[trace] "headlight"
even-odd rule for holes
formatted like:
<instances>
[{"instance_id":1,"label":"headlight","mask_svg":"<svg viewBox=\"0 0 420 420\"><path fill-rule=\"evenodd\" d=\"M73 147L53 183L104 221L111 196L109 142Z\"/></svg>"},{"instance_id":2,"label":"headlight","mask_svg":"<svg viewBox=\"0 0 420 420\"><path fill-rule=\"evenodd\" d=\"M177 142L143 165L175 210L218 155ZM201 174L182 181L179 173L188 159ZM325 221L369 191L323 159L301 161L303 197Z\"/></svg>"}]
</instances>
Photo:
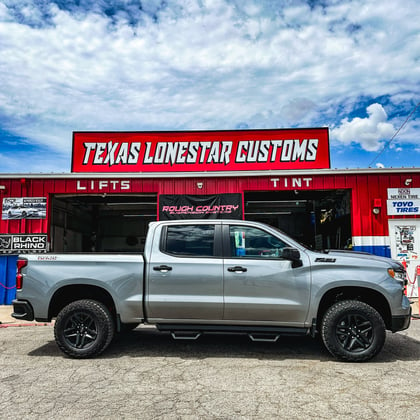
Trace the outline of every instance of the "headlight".
<instances>
[{"instance_id":1,"label":"headlight","mask_svg":"<svg viewBox=\"0 0 420 420\"><path fill-rule=\"evenodd\" d=\"M390 268L388 270L389 275L404 286L408 285L407 284L406 272L404 271L395 271L394 269Z\"/></svg>"}]
</instances>

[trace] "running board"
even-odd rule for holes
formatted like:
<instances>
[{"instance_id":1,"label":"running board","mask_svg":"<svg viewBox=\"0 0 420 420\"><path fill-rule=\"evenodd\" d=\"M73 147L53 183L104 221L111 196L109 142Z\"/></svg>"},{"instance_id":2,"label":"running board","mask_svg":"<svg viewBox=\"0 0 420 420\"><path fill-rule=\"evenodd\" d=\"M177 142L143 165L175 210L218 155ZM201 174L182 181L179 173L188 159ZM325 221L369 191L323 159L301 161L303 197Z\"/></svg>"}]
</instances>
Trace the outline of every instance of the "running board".
<instances>
[{"instance_id":1,"label":"running board","mask_svg":"<svg viewBox=\"0 0 420 420\"><path fill-rule=\"evenodd\" d=\"M288 327L255 326L243 325L210 325L188 324L156 324L157 330L171 333L173 338L179 340L196 340L203 334L207 334L211 333L216 334L245 334L249 336L252 341L276 342L281 335L292 336L297 336L308 335L310 332L310 328Z\"/></svg>"}]
</instances>

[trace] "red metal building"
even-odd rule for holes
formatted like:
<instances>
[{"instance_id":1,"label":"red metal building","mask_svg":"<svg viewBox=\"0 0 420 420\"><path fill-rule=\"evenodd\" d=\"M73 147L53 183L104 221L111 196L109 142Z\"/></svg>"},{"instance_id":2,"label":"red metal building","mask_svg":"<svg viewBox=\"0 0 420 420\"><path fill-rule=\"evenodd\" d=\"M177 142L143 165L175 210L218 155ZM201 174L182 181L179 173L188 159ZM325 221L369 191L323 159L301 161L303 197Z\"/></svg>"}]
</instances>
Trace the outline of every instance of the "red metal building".
<instances>
[{"instance_id":1,"label":"red metal building","mask_svg":"<svg viewBox=\"0 0 420 420\"><path fill-rule=\"evenodd\" d=\"M2 208L0 227L0 267L5 277L7 272L12 273L16 253L25 252L142 252L148 222L164 217L238 217L266 222L280 228L302 242L317 249L334 248L364 251L404 260L413 282L412 295L417 295L417 287L414 283L420 261L420 168L333 170L329 169L328 129L309 129L305 130L263 130L157 133L74 133L72 174L0 174L0 201ZM7 300L13 295L13 279L0 279Z\"/></svg>"}]
</instances>

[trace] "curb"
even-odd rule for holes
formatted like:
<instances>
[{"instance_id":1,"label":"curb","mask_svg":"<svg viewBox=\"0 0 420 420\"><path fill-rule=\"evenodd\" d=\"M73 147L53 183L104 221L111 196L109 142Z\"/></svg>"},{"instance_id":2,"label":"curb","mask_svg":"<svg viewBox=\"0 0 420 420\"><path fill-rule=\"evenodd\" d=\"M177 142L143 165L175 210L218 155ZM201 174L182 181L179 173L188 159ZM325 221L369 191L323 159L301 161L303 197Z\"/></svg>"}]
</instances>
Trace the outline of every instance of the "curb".
<instances>
[{"instance_id":1,"label":"curb","mask_svg":"<svg viewBox=\"0 0 420 420\"><path fill-rule=\"evenodd\" d=\"M54 324L50 322L48 323L4 323L0 322L0 328L18 327L22 327L41 326L51 326Z\"/></svg>"}]
</instances>

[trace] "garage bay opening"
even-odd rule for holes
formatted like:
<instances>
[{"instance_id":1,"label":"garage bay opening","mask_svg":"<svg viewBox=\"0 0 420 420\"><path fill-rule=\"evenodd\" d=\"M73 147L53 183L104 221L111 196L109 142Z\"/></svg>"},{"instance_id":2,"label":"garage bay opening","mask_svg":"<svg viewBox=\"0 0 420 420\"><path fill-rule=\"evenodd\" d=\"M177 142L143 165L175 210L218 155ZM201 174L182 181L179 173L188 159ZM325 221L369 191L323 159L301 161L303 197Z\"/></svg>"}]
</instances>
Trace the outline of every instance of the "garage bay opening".
<instances>
[{"instance_id":1,"label":"garage bay opening","mask_svg":"<svg viewBox=\"0 0 420 420\"><path fill-rule=\"evenodd\" d=\"M245 210L245 220L260 221L279 228L298 241L314 249L344 249L349 247L351 243L351 190L343 189L342 190L294 191L266 192L246 192L244 196Z\"/></svg>"},{"instance_id":2,"label":"garage bay opening","mask_svg":"<svg viewBox=\"0 0 420 420\"><path fill-rule=\"evenodd\" d=\"M142 252L149 222L157 220L157 194L115 195L101 194L103 195L55 195L52 200L51 238L53 252Z\"/></svg>"}]
</instances>

